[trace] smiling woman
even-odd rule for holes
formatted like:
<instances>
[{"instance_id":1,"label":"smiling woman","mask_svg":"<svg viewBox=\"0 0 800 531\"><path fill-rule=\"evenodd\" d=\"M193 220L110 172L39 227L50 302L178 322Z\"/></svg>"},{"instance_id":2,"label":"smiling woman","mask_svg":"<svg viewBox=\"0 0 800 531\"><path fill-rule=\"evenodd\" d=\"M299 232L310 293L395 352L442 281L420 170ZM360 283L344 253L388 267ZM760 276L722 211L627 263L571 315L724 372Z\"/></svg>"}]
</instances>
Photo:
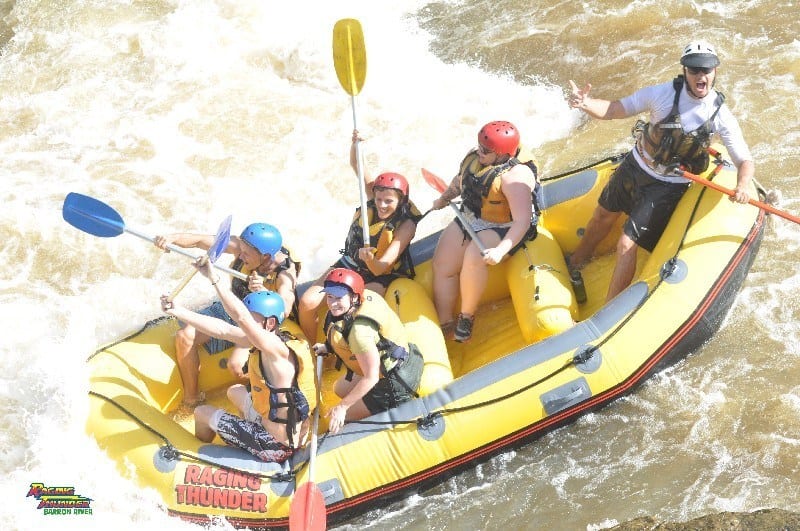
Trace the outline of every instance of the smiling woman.
<instances>
[{"instance_id":1,"label":"smiling woman","mask_svg":"<svg viewBox=\"0 0 800 531\"><path fill-rule=\"evenodd\" d=\"M319 289L326 274L334 268L343 268L357 272L363 279L368 289L382 296L391 282L399 278L414 278L414 269L409 250L409 246L416 233L417 225L423 217L410 198L410 188L407 179L399 173L386 172L372 178L359 162L360 153L357 146L363 141L354 130L350 153L350 165L356 173L363 176L367 200L365 205L356 209L341 253L342 257L315 281L314 287L303 294L299 304L299 319L304 332L312 342L318 337L323 296Z\"/></svg>"},{"instance_id":2,"label":"smiling woman","mask_svg":"<svg viewBox=\"0 0 800 531\"><path fill-rule=\"evenodd\" d=\"M476 311L487 284L489 274L488 267L495 266L515 253L525 241L533 240L536 236L537 214L534 209L536 202L537 169L533 161L520 161L520 133L514 125L507 121L494 121L484 125L477 134L478 147L469 151L461 163L458 173L433 205L434 210L442 208L457 196L461 196L463 214L447 226L437 244L433 259L433 293L439 319L446 336L452 334L457 342L470 341ZM461 300L459 314L453 316L458 296Z\"/></svg>"}]
</instances>

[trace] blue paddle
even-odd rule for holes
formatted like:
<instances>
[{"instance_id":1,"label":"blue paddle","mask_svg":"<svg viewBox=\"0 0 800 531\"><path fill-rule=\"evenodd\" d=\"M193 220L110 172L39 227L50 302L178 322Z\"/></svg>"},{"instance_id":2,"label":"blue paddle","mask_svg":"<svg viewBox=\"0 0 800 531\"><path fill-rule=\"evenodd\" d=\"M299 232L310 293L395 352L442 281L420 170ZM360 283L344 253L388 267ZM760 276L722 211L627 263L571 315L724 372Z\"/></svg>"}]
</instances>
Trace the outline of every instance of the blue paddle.
<instances>
[{"instance_id":1,"label":"blue paddle","mask_svg":"<svg viewBox=\"0 0 800 531\"><path fill-rule=\"evenodd\" d=\"M94 198L79 193L71 192L66 196L62 209L63 219L72 226L84 232L100 237L115 237L125 232L154 243L155 237L147 235L141 232L126 226L120 214L108 205ZM215 268L242 280L247 280L247 276L240 272L214 263ZM198 257L182 248L171 244L166 247L171 251L190 257L195 261ZM209 250L209 258L212 250L216 248L217 258L227 246L227 241L223 246L221 238Z\"/></svg>"},{"instance_id":2,"label":"blue paddle","mask_svg":"<svg viewBox=\"0 0 800 531\"><path fill-rule=\"evenodd\" d=\"M218 229L213 243L209 248L207 252L208 260L213 264L216 262L226 249L230 241L230 232L232 217L230 214L223 220ZM172 301L192 279L198 271L194 266L192 270L170 294L167 300Z\"/></svg>"}]
</instances>

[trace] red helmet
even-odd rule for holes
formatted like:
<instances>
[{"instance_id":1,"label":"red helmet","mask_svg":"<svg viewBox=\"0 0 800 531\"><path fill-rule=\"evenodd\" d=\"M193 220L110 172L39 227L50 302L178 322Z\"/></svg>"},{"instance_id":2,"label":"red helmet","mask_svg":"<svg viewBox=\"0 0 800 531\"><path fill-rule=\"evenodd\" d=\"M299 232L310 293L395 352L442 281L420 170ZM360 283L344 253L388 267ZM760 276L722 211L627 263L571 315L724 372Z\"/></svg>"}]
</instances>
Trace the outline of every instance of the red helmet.
<instances>
[{"instance_id":1,"label":"red helmet","mask_svg":"<svg viewBox=\"0 0 800 531\"><path fill-rule=\"evenodd\" d=\"M352 293L358 295L360 300L363 296L364 288L364 280L357 272L344 268L335 268L325 278L323 291L332 293L336 296L343 296L337 295L338 291L336 288L341 287L346 287Z\"/></svg>"},{"instance_id":2,"label":"red helmet","mask_svg":"<svg viewBox=\"0 0 800 531\"><path fill-rule=\"evenodd\" d=\"M401 192L404 197L409 196L409 184L405 177L397 173L387 172L379 175L375 180L372 187L378 187L397 190Z\"/></svg>"},{"instance_id":3,"label":"red helmet","mask_svg":"<svg viewBox=\"0 0 800 531\"><path fill-rule=\"evenodd\" d=\"M507 155L512 156L516 155L520 141L520 136L518 131L514 125L506 121L495 121L487 124L478 132L478 140L479 144L487 148L500 155Z\"/></svg>"}]
</instances>

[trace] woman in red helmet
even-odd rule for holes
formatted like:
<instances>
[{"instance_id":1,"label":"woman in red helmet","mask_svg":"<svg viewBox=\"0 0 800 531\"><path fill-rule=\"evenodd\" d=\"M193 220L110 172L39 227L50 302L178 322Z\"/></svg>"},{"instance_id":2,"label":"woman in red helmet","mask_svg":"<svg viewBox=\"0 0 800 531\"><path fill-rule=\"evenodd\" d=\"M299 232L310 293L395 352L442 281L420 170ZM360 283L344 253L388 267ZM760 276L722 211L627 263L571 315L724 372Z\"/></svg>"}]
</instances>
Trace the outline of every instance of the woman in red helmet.
<instances>
[{"instance_id":1,"label":"woman in red helmet","mask_svg":"<svg viewBox=\"0 0 800 531\"><path fill-rule=\"evenodd\" d=\"M438 242L433 259L433 286L434 300L442 328L447 336L452 331L455 340L461 342L470 340L474 316L488 279L488 266L496 265L519 248L527 240L535 238L538 213L536 209L537 169L533 161L522 162L519 158L520 135L515 126L508 121L494 121L483 126L478 134L478 145L468 153L462 162L458 173L444 192L433 204L432 209L441 209L460 194L462 201L462 211L485 248L483 253L472 241L460 220L456 219L445 228ZM454 319L454 307L460 293L461 299L460 314Z\"/></svg>"},{"instance_id":2,"label":"woman in red helmet","mask_svg":"<svg viewBox=\"0 0 800 531\"><path fill-rule=\"evenodd\" d=\"M325 319L325 342L315 344L312 348L318 354L334 353L337 358L337 367L344 369L344 374L335 382L334 391L342 400L328 412L330 433L337 433L346 421L358 420L392 408L417 396L417 392L423 368L423 359L416 346L408 342L404 325L381 296L365 288L364 281L358 273L346 268L334 268L325 277L321 293L325 296L329 310Z\"/></svg>"},{"instance_id":3,"label":"woman in red helmet","mask_svg":"<svg viewBox=\"0 0 800 531\"><path fill-rule=\"evenodd\" d=\"M413 278L414 274L413 264L408 247L415 234L417 223L422 217L416 207L409 199L409 186L405 177L397 173L382 173L373 179L364 171L366 187L370 241L366 244L363 240L361 208L356 209L340 259L314 283L312 287L320 287L326 275L332 268L341 267L358 272L365 282L367 287L382 296L392 281L403 276ZM315 289L307 289L299 303L299 322L309 341L313 343L316 339L317 321L317 311L325 296ZM354 130L350 158L351 166L357 171L355 144L361 140Z\"/></svg>"}]
</instances>

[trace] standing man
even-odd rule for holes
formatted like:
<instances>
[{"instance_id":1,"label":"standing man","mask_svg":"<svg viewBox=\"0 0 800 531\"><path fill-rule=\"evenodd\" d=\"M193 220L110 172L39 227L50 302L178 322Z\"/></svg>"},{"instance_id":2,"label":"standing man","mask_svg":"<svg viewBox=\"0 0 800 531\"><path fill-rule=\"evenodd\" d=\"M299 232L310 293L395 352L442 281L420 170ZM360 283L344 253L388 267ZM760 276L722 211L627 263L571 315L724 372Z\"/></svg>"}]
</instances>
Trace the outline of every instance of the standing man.
<instances>
[{"instance_id":1,"label":"standing man","mask_svg":"<svg viewBox=\"0 0 800 531\"><path fill-rule=\"evenodd\" d=\"M680 168L697 174L706 170L709 163L708 149L712 134L719 134L737 169L737 184L732 201L745 204L749 201L748 187L754 172L753 158L736 119L724 103L724 96L714 89L719 59L712 45L703 41L694 41L685 46L680 61L684 71L672 81L644 88L627 97L614 101L590 97L590 83L580 90L572 80L569 106L582 110L594 118L607 120L630 117L648 111L650 122L635 128L637 136L635 147L617 168L603 191L583 237L568 263L569 268L580 268L590 258L596 246L608 233L622 212L629 215L616 247L617 259L606 299L611 300L629 285L636 271L637 249L641 247L650 252L654 249L678 203L691 181L675 174L675 169Z\"/></svg>"}]
</instances>

